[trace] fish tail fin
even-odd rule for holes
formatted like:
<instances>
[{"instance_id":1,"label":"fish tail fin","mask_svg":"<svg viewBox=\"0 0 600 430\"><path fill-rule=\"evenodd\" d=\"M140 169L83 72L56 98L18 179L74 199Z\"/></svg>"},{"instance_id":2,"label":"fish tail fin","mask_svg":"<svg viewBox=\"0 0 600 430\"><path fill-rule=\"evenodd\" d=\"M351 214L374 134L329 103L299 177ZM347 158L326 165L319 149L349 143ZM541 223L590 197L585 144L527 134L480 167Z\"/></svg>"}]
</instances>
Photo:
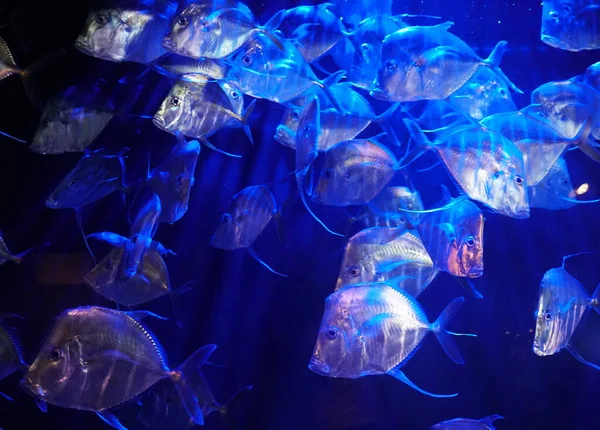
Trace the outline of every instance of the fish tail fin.
<instances>
[{"instance_id":1,"label":"fish tail fin","mask_svg":"<svg viewBox=\"0 0 600 430\"><path fill-rule=\"evenodd\" d=\"M506 51L507 46L508 42L504 41L499 41L494 48L488 58L484 60L484 64L493 69L506 84L514 91L520 94L523 94L523 91L518 88L504 73L499 66Z\"/></svg>"},{"instance_id":2,"label":"fish tail fin","mask_svg":"<svg viewBox=\"0 0 600 430\"><path fill-rule=\"evenodd\" d=\"M340 80L344 78L346 74L346 70L340 70L327 77L321 81L315 81L315 85L319 86L323 91L334 107L340 114L344 115L345 111L339 103L337 99L330 89L331 86L337 84Z\"/></svg>"},{"instance_id":3,"label":"fish tail fin","mask_svg":"<svg viewBox=\"0 0 600 430\"><path fill-rule=\"evenodd\" d=\"M274 44L280 51L285 51L285 48L282 42L280 37L278 37L275 31L281 24L285 18L287 11L286 9L282 9L273 15L260 29Z\"/></svg>"},{"instance_id":4,"label":"fish tail fin","mask_svg":"<svg viewBox=\"0 0 600 430\"><path fill-rule=\"evenodd\" d=\"M463 297L458 297L449 303L447 307L442 312L436 321L431 326L431 328L443 348L452 361L458 364L464 364L464 360L458 348L450 336L452 334L445 329L449 323L456 315L465 300Z\"/></svg>"},{"instance_id":5,"label":"fish tail fin","mask_svg":"<svg viewBox=\"0 0 600 430\"><path fill-rule=\"evenodd\" d=\"M288 275L280 273L271 268L267 263L260 258L252 248L253 247L247 247L248 251L252 257L271 272L279 276L283 277L287 277Z\"/></svg>"},{"instance_id":6,"label":"fish tail fin","mask_svg":"<svg viewBox=\"0 0 600 430\"><path fill-rule=\"evenodd\" d=\"M435 145L431 142L415 121L405 118L404 117L403 121L408 130L411 137L416 141L417 145L399 161L400 167L398 168L405 168L417 159L421 157L429 148Z\"/></svg>"},{"instance_id":7,"label":"fish tail fin","mask_svg":"<svg viewBox=\"0 0 600 430\"><path fill-rule=\"evenodd\" d=\"M180 327L184 327L181 319L181 313L178 302L178 298L182 295L189 291L194 287L195 281L189 281L180 287L170 292L173 313L175 318L176 324Z\"/></svg>"},{"instance_id":8,"label":"fish tail fin","mask_svg":"<svg viewBox=\"0 0 600 430\"><path fill-rule=\"evenodd\" d=\"M504 417L496 414L494 414L481 419L480 422L481 423L489 427L489 428L493 428L491 427L493 423L493 422L500 419L504 419Z\"/></svg>"},{"instance_id":9,"label":"fish tail fin","mask_svg":"<svg viewBox=\"0 0 600 430\"><path fill-rule=\"evenodd\" d=\"M76 214L76 220L81 233L82 234L85 245L92 258L94 265L98 264L97 263L96 259L90 247L85 233L82 224L81 216L80 211L77 209L75 210Z\"/></svg>"},{"instance_id":10,"label":"fish tail fin","mask_svg":"<svg viewBox=\"0 0 600 430\"><path fill-rule=\"evenodd\" d=\"M216 345L212 344L203 347L194 352L191 356L174 371L169 373L171 378L186 410L192 419L199 425L204 425L204 420L203 413L193 389L186 379L186 375L194 374L198 373L203 365L216 348Z\"/></svg>"},{"instance_id":11,"label":"fish tail fin","mask_svg":"<svg viewBox=\"0 0 600 430\"><path fill-rule=\"evenodd\" d=\"M51 242L46 242L39 244L28 249L20 253L15 255L13 259L17 264L22 262L23 257L35 250L40 249L47 247L50 243Z\"/></svg>"},{"instance_id":12,"label":"fish tail fin","mask_svg":"<svg viewBox=\"0 0 600 430\"><path fill-rule=\"evenodd\" d=\"M600 283L599 283L596 288L590 299L590 305L596 312L600 314Z\"/></svg>"},{"instance_id":13,"label":"fish tail fin","mask_svg":"<svg viewBox=\"0 0 600 430\"><path fill-rule=\"evenodd\" d=\"M254 144L252 135L251 130L248 123L249 118L253 112L255 107L256 101L256 99L254 99L247 108L243 112L241 117L241 121L240 121L243 127L243 129L245 133L252 145Z\"/></svg>"},{"instance_id":14,"label":"fish tail fin","mask_svg":"<svg viewBox=\"0 0 600 430\"><path fill-rule=\"evenodd\" d=\"M45 106L39 95L35 82L37 74L55 61L66 52L64 49L56 49L44 55L20 72L25 92L32 105L41 110Z\"/></svg>"},{"instance_id":15,"label":"fish tail fin","mask_svg":"<svg viewBox=\"0 0 600 430\"><path fill-rule=\"evenodd\" d=\"M333 231L326 226L323 221L320 220L313 212L310 208L306 199L304 187L305 187L304 180L304 175L297 174L297 183L301 199L305 207L311 216L327 231L331 234L342 237L344 237L343 235Z\"/></svg>"}]
</instances>

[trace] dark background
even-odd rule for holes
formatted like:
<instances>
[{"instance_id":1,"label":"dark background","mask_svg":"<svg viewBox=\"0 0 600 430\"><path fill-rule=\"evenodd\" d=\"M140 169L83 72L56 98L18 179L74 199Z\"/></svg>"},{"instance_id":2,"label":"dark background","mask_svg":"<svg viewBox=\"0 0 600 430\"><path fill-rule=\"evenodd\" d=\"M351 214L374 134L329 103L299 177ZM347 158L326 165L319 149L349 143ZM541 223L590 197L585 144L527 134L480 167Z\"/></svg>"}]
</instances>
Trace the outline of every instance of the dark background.
<instances>
[{"instance_id":1,"label":"dark background","mask_svg":"<svg viewBox=\"0 0 600 430\"><path fill-rule=\"evenodd\" d=\"M534 355L531 348L539 283L544 271L560 265L561 255L582 251L600 251L600 228L597 205L581 205L565 211L532 210L531 217L521 221L486 212L485 241L485 275L474 282L486 297L482 300L468 299L452 327L454 331L478 333L479 337L457 339L467 365L454 365L430 335L404 370L415 383L432 392L461 392L455 399L433 399L420 394L388 376L350 380L325 378L307 370L322 315L324 298L334 290L345 241L328 234L305 212L286 174L294 169L294 153L272 139L284 108L261 100L250 121L256 146L251 147L241 129L220 132L210 140L218 146L244 155L238 160L202 148L187 215L174 225L161 225L155 238L178 254L167 258L173 288L195 279L197 286L181 301L185 325L181 330L171 321L146 321L167 350L173 367L208 342L219 345L211 361L228 367L205 367L218 400L224 401L239 388L252 383L254 389L232 402L230 414L235 428L268 430L325 429L426 429L434 423L459 416L477 418L496 413L507 417L496 425L500 429L600 429L597 394L600 373L576 361L566 351L545 359ZM25 145L0 136L0 224L11 251L18 252L47 240L52 244L42 252L28 256L20 266L9 262L0 267L0 311L17 313L27 319L13 321L22 339L26 360L33 360L56 315L68 308L92 304L113 306L79 281L90 265L72 210L47 210L44 201L81 155L44 156L31 153ZM451 30L476 48L485 58L498 40L508 40L509 48L501 68L526 94L514 98L520 108L527 104L530 92L543 82L569 78L600 59L598 52L569 53L548 47L539 41L541 6L539 1L421 1L395 3L393 12L437 14L457 25ZM70 48L88 14L89 2L31 2L7 0L0 7L0 33L12 48L18 64L26 66L52 49L67 48L67 54L37 78L41 96L45 98L67 86L105 79L109 85L128 72L144 69L142 65L116 64L88 57ZM287 235L286 246L278 243L272 223L256 242L256 251L277 270L290 275L281 279L262 268L243 250L228 252L211 248L209 240L231 197L243 187L271 182L279 205L286 201L282 219ZM0 398L0 427L6 430L108 428L93 413L50 407L46 415L36 409L33 399L19 389L19 373L0 382L0 390L17 399L14 404ZM167 154L175 138L154 128L150 120L114 118L93 146L129 146L132 150L127 161L129 181L142 174L149 149L154 165ZM0 130L29 141L41 115L26 99L18 76L0 82ZM109 231L128 234L122 197L116 193L82 210L86 232ZM464 294L449 276L441 274L419 299L432 321L452 298ZM574 186L589 181L588 199L599 197L600 176L596 166L576 150L567 155ZM145 82L143 97L134 106L136 113L152 115L172 83L153 73ZM597 256L580 257L567 266L591 293L600 279ZM428 205L439 198L436 186L447 176L439 169L412 178ZM294 2L249 3L261 24L281 7L294 7ZM343 211L319 207L315 209L331 226L343 231L347 225ZM145 308L168 317L172 316L168 297L149 303ZM135 428L136 405L124 407L124 425ZM208 429L226 429L224 421L215 413L206 420ZM363 135L376 135L380 130L373 125ZM93 243L97 255L108 250Z\"/></svg>"}]
</instances>

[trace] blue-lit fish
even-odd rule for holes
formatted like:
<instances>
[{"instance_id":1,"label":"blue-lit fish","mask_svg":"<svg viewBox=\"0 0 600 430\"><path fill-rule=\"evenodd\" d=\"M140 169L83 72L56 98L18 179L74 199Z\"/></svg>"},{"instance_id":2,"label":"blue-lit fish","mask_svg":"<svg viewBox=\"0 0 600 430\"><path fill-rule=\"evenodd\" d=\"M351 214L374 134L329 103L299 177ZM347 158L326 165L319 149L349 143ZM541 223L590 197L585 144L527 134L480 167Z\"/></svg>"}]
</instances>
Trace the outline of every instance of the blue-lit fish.
<instances>
[{"instance_id":1,"label":"blue-lit fish","mask_svg":"<svg viewBox=\"0 0 600 430\"><path fill-rule=\"evenodd\" d=\"M262 34L269 38L280 49L284 49L278 37L273 33L285 15L285 10L279 11L263 26L256 25L252 12L246 5L237 0L211 0L189 4L179 12L173 21L170 30L162 43L169 51L192 58L198 58L202 57L219 59L230 55L243 45L247 40L258 34Z\"/></svg>"},{"instance_id":2,"label":"blue-lit fish","mask_svg":"<svg viewBox=\"0 0 600 430\"><path fill-rule=\"evenodd\" d=\"M499 419L504 419L504 417L497 415L492 415L479 420L464 418L457 418L441 422L432 426L430 430L495 430L493 422Z\"/></svg>"},{"instance_id":3,"label":"blue-lit fish","mask_svg":"<svg viewBox=\"0 0 600 430\"><path fill-rule=\"evenodd\" d=\"M403 102L423 100L437 100L449 97L474 75L477 70L482 67L492 68L512 90L521 91L509 81L498 66L505 52L507 43L503 41L498 43L488 59L482 59L462 40L448 31L454 23L448 22L434 26L416 26L406 27L389 35L384 39L377 80L370 95L381 100Z\"/></svg>"},{"instance_id":4,"label":"blue-lit fish","mask_svg":"<svg viewBox=\"0 0 600 430\"><path fill-rule=\"evenodd\" d=\"M259 258L251 246L271 220L279 213L274 196L266 185L245 187L232 198L227 211L223 215L211 239L211 245L217 248L226 250L247 249L251 256L273 273L285 277L288 276L277 272Z\"/></svg>"},{"instance_id":5,"label":"blue-lit fish","mask_svg":"<svg viewBox=\"0 0 600 430\"><path fill-rule=\"evenodd\" d=\"M566 161L562 156L556 162L550 169L547 174L536 186L528 188L529 199L531 207L553 210L568 209L576 205L576 202L571 200L576 197Z\"/></svg>"},{"instance_id":6,"label":"blue-lit fish","mask_svg":"<svg viewBox=\"0 0 600 430\"><path fill-rule=\"evenodd\" d=\"M33 396L48 403L61 407L95 412L110 425L119 429L124 429L110 409L138 396L162 379L170 379L174 385L185 406L186 410L196 423L202 425L204 421L201 407L194 393L186 383L188 375L196 373L214 350L216 345L208 345L198 350L176 369L170 369L166 359L166 355L159 342L139 320L147 315L155 315L145 311L123 312L100 307L81 307L65 311L57 317L55 325L43 345L38 355L21 382L22 387Z\"/></svg>"},{"instance_id":7,"label":"blue-lit fish","mask_svg":"<svg viewBox=\"0 0 600 430\"><path fill-rule=\"evenodd\" d=\"M7 319L15 317L21 318L13 314L0 313L0 381L18 370L26 370L27 366L22 357L22 352L20 344L13 331L14 330L3 322ZM12 400L4 394L0 392L0 396Z\"/></svg>"},{"instance_id":8,"label":"blue-lit fish","mask_svg":"<svg viewBox=\"0 0 600 430\"><path fill-rule=\"evenodd\" d=\"M559 0L549 0L543 2L541 27L541 40L548 45L555 48L571 51L600 49L600 34L598 30L598 23L600 19L600 5L594 0L590 1L576 0L571 1Z\"/></svg>"},{"instance_id":9,"label":"blue-lit fish","mask_svg":"<svg viewBox=\"0 0 600 430\"><path fill-rule=\"evenodd\" d=\"M400 369L418 348L422 340L429 332L433 332L448 355L455 363L463 364L464 360L450 336L455 333L448 332L446 326L454 317L464 302L464 298L457 298L450 303L434 323L429 323L423 309L413 297L384 283L367 283L347 286L334 292L326 300L324 314L318 334L315 348L309 366L313 372L330 377L355 378L371 375L388 374L424 394L435 397L453 397L458 394L444 395L436 395L425 391L415 385Z\"/></svg>"},{"instance_id":10,"label":"blue-lit fish","mask_svg":"<svg viewBox=\"0 0 600 430\"><path fill-rule=\"evenodd\" d=\"M351 237L346 245L341 267L336 284L336 290L352 284L375 282L384 282L392 287L406 291L410 295L417 297L433 280L438 272L419 235L416 231L407 230L403 227L390 228L384 227L374 227L363 230Z\"/></svg>"},{"instance_id":11,"label":"blue-lit fish","mask_svg":"<svg viewBox=\"0 0 600 430\"><path fill-rule=\"evenodd\" d=\"M392 0L387 0L379 1L375 3L364 0L332 0L330 8L342 21L346 25L350 28L355 28L364 20L369 18L384 19L392 14Z\"/></svg>"},{"instance_id":12,"label":"blue-lit fish","mask_svg":"<svg viewBox=\"0 0 600 430\"><path fill-rule=\"evenodd\" d=\"M561 267L548 270L544 275L541 281L536 317L536 327L533 345L533 352L539 356L545 356L552 355L564 349L568 350L574 357L586 364L600 370L600 367L585 360L569 342L583 315L588 308L593 308L596 312L600 313L599 299L600 295L600 283L592 296L587 293L582 284L567 271L564 266L568 256L563 258L563 263Z\"/></svg>"},{"instance_id":13,"label":"blue-lit fish","mask_svg":"<svg viewBox=\"0 0 600 430\"><path fill-rule=\"evenodd\" d=\"M226 78L228 67L223 61L214 59L203 58L195 59L174 54L170 54L161 57L148 65L151 69L163 75L192 82L204 82L208 80L220 80Z\"/></svg>"},{"instance_id":14,"label":"blue-lit fish","mask_svg":"<svg viewBox=\"0 0 600 430\"><path fill-rule=\"evenodd\" d=\"M364 208L358 216L352 222L360 222L367 227L399 227L404 226L409 229L418 226L422 219L425 215L417 212L425 210L420 196L418 192L402 186L396 186L394 187L386 187L374 198ZM406 209L413 212L403 211Z\"/></svg>"},{"instance_id":15,"label":"blue-lit fish","mask_svg":"<svg viewBox=\"0 0 600 430\"><path fill-rule=\"evenodd\" d=\"M582 79L583 83L590 86L600 92L600 62L597 62L588 67L583 75Z\"/></svg>"},{"instance_id":16,"label":"blue-lit fish","mask_svg":"<svg viewBox=\"0 0 600 430\"><path fill-rule=\"evenodd\" d=\"M38 247L33 247L27 250L17 254L13 254L9 249L4 239L2 232L0 232L0 265L1 265L9 261L12 261L16 263L21 263L23 257L32 251Z\"/></svg>"}]
</instances>

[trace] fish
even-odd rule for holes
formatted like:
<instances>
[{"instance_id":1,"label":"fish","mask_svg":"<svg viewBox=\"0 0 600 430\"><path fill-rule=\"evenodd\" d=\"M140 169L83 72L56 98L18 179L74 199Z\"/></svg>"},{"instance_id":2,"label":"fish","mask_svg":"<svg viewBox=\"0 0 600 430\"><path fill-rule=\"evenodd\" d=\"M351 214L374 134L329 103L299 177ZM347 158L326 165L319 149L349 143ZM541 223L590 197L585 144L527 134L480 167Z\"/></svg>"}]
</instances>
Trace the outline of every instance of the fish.
<instances>
[{"instance_id":1,"label":"fish","mask_svg":"<svg viewBox=\"0 0 600 430\"><path fill-rule=\"evenodd\" d=\"M13 254L9 249L4 239L2 232L0 232L0 265L1 265L9 261L12 261L18 264L22 262L23 258L29 253L40 246L36 246L17 254ZM45 246L46 244L40 245Z\"/></svg>"},{"instance_id":2,"label":"fish","mask_svg":"<svg viewBox=\"0 0 600 430\"><path fill-rule=\"evenodd\" d=\"M175 370L169 368L164 350L157 339L140 321L143 317L155 315L146 311L123 312L96 306L85 306L63 311L57 318L39 353L21 381L22 388L35 398L60 407L96 412L100 418L116 428L124 429L110 409L137 397L162 379L170 379L183 401L186 410L196 423L202 425L204 421L201 408L194 394L186 384L187 376L195 373L215 349L216 345L208 345L199 349Z\"/></svg>"},{"instance_id":3,"label":"fish","mask_svg":"<svg viewBox=\"0 0 600 430\"><path fill-rule=\"evenodd\" d=\"M365 206L361 212L352 222L360 221L368 227L398 227L405 226L409 229L413 229L417 227L425 215L416 212L425 210L419 193L403 186L396 186L385 188ZM407 208L410 212L402 211Z\"/></svg>"},{"instance_id":4,"label":"fish","mask_svg":"<svg viewBox=\"0 0 600 430\"><path fill-rule=\"evenodd\" d=\"M517 109L511 95L508 87L502 79L490 68L480 68L475 73L462 87L449 96L448 101L462 113L478 121L479 121L491 115L499 113L516 111Z\"/></svg>"},{"instance_id":5,"label":"fish","mask_svg":"<svg viewBox=\"0 0 600 430\"><path fill-rule=\"evenodd\" d=\"M403 119L411 135L418 142L418 146L402 163L407 165L426 149L436 151L453 178L471 199L481 202L496 212L518 219L529 217L529 207L526 174L522 155L518 148L508 139L498 133L493 132L480 125L474 124L448 128L446 133L438 137L435 142L431 142L414 121Z\"/></svg>"},{"instance_id":6,"label":"fish","mask_svg":"<svg viewBox=\"0 0 600 430\"><path fill-rule=\"evenodd\" d=\"M389 117L389 112L385 112L379 116L375 115L371 104L361 95L352 88L351 84L346 82L335 84L330 87L330 91L339 102L342 109L347 113L343 115L332 106L325 108L326 99L319 101L324 108L320 111L320 120L321 126L318 141L318 150L323 153L339 142L353 139L357 136L373 122ZM297 99L298 105L287 108L274 136L277 141L284 145L295 149L296 135L300 113L308 97L302 96Z\"/></svg>"},{"instance_id":7,"label":"fish","mask_svg":"<svg viewBox=\"0 0 600 430\"><path fill-rule=\"evenodd\" d=\"M458 394L442 395L432 394L416 386L399 368L415 353L426 334L433 332L448 355L454 362L460 364L464 363L461 353L450 337L451 333L446 328L464 302L464 298L460 297L453 300L445 309L434 323L429 323L423 310L417 301L407 293L393 288L385 283L367 283L347 286L332 293L325 301L325 310L318 334L315 348L308 368L318 374L329 377L356 378L371 375L387 374L401 381L420 392L433 397L453 397Z\"/></svg>"},{"instance_id":8,"label":"fish","mask_svg":"<svg viewBox=\"0 0 600 430\"><path fill-rule=\"evenodd\" d=\"M586 310L590 307L600 314L600 283L591 297L587 293L582 284L565 269L565 260L571 256L565 256L561 267L551 269L546 272L541 280L536 315L536 326L533 344L533 352L539 356L548 356L559 352L564 349L568 351L576 358L585 364L600 370L600 367L585 360L579 353L574 346L569 343L572 336Z\"/></svg>"},{"instance_id":9,"label":"fish","mask_svg":"<svg viewBox=\"0 0 600 430\"><path fill-rule=\"evenodd\" d=\"M223 215L211 239L211 245L218 249L233 250L245 248L250 254L254 258L271 272L280 276L286 277L288 276L275 271L256 254L252 247L254 242L267 225L278 213L277 204L273 195L267 185L248 186L234 195L227 210Z\"/></svg>"},{"instance_id":10,"label":"fish","mask_svg":"<svg viewBox=\"0 0 600 430\"><path fill-rule=\"evenodd\" d=\"M6 326L5 320L11 318L22 318L14 314L0 313L0 381L17 371L17 370L26 369L27 365L22 358L22 349L19 341L15 335L13 329L7 325ZM7 398L8 397L0 392L0 396Z\"/></svg>"},{"instance_id":11,"label":"fish","mask_svg":"<svg viewBox=\"0 0 600 430\"><path fill-rule=\"evenodd\" d=\"M169 1L158 1L152 3L157 7L142 7L138 9L129 9L118 7L97 9L90 11L82 30L74 44L75 48L85 54L108 61L117 62L133 62L147 64L164 55L167 51L162 45L162 39L169 26L170 20L174 13L177 5Z\"/></svg>"},{"instance_id":12,"label":"fish","mask_svg":"<svg viewBox=\"0 0 600 430\"><path fill-rule=\"evenodd\" d=\"M437 100L447 98L460 88L482 67L492 68L513 91L521 92L504 74L499 66L508 42L502 41L497 44L487 60L482 59L462 40L448 31L454 23L448 22L434 26L413 26L403 28L389 35L384 39L378 73L374 88L370 93L375 98L386 101L405 102L423 100Z\"/></svg>"},{"instance_id":13,"label":"fish","mask_svg":"<svg viewBox=\"0 0 600 430\"><path fill-rule=\"evenodd\" d=\"M194 174L200 151L200 144L196 139L185 143L178 143L164 160L149 173L145 185L152 193L156 193L160 199L161 205L161 212L156 222L165 222L172 224L181 219L187 212L191 188L194 183Z\"/></svg>"},{"instance_id":14,"label":"fish","mask_svg":"<svg viewBox=\"0 0 600 430\"><path fill-rule=\"evenodd\" d=\"M457 418L441 422L432 426L430 430L496 430L492 423L499 419L504 419L504 417L497 415L491 415L480 420L464 418Z\"/></svg>"},{"instance_id":15,"label":"fish","mask_svg":"<svg viewBox=\"0 0 600 430\"><path fill-rule=\"evenodd\" d=\"M177 54L193 58L198 58L202 57L218 59L223 58L235 52L248 40L257 34L266 35L279 49L284 50L281 42L274 32L285 16L285 10L278 11L263 27L256 24L252 13L246 5L236 0L212 0L207 2L189 4L176 15L168 33L163 41L163 46L170 51Z\"/></svg>"},{"instance_id":16,"label":"fish","mask_svg":"<svg viewBox=\"0 0 600 430\"><path fill-rule=\"evenodd\" d=\"M136 418L150 430L186 430L196 426L195 422L190 418L173 384L165 380L156 384L147 396L141 400L142 406ZM214 412L218 412L225 418L228 413L229 405L240 393L250 390L252 386L245 386L237 392L223 405L216 401L213 394L208 381L202 371L199 370L195 373L188 376L188 384L195 395L202 410L203 418Z\"/></svg>"},{"instance_id":17,"label":"fish","mask_svg":"<svg viewBox=\"0 0 600 430\"><path fill-rule=\"evenodd\" d=\"M596 2L581 1L550 0L543 2L541 25L541 41L554 48L576 52L583 50L597 49L600 48L600 37L597 30L597 23L600 18L600 8Z\"/></svg>"},{"instance_id":18,"label":"fish","mask_svg":"<svg viewBox=\"0 0 600 430\"><path fill-rule=\"evenodd\" d=\"M316 87L321 89L336 109L342 113L346 113L341 106L329 88L340 81L345 76L345 71L341 70L328 76L323 80L319 80L309 65L291 42L283 39L285 50L281 50L268 38L262 34L257 34L226 60L231 66L227 75L226 80L232 87L245 94L257 98L265 99L284 105Z\"/></svg>"},{"instance_id":19,"label":"fish","mask_svg":"<svg viewBox=\"0 0 600 430\"><path fill-rule=\"evenodd\" d=\"M351 237L346 245L343 259L336 285L336 291L346 286L360 283L383 282L397 289L403 290L412 296L417 297L433 280L438 272L417 231L407 230L403 227L390 228L386 227L372 227L361 231Z\"/></svg>"},{"instance_id":20,"label":"fish","mask_svg":"<svg viewBox=\"0 0 600 430\"><path fill-rule=\"evenodd\" d=\"M327 205L336 206L362 205L368 202L381 192L397 171L398 162L392 152L383 145L377 142L378 135L370 139L356 139L338 143L326 152L324 164L319 176L312 198L314 202Z\"/></svg>"},{"instance_id":21,"label":"fish","mask_svg":"<svg viewBox=\"0 0 600 430\"><path fill-rule=\"evenodd\" d=\"M148 65L151 69L161 74L172 78L176 78L191 82L197 82L201 83L210 80L221 80L225 78L229 67L221 60L205 58L195 59L174 54L166 54Z\"/></svg>"},{"instance_id":22,"label":"fish","mask_svg":"<svg viewBox=\"0 0 600 430\"><path fill-rule=\"evenodd\" d=\"M383 19L392 14L392 0L386 0L375 3L369 2L365 0L332 0L330 8L348 28L355 29L362 21L371 17L378 19Z\"/></svg>"},{"instance_id":23,"label":"fish","mask_svg":"<svg viewBox=\"0 0 600 430\"><path fill-rule=\"evenodd\" d=\"M255 103L251 103L244 112L243 107L243 97L241 93L231 87L225 82L191 82L180 79L175 84L155 115L152 121L156 127L172 134L180 133L186 136L197 138L205 138L210 136L222 129L227 128L243 127L248 139L253 142L252 135L248 124L248 120L254 109Z\"/></svg>"},{"instance_id":24,"label":"fish","mask_svg":"<svg viewBox=\"0 0 600 430\"><path fill-rule=\"evenodd\" d=\"M582 80L583 83L590 86L596 90L600 92L600 62L597 62L588 67L583 75Z\"/></svg>"},{"instance_id":25,"label":"fish","mask_svg":"<svg viewBox=\"0 0 600 430\"><path fill-rule=\"evenodd\" d=\"M528 194L531 207L553 210L568 209L576 205L576 203L570 200L573 196L573 187L567 164L565 158L561 157L552 165L547 174L536 186L528 187Z\"/></svg>"}]
</instances>

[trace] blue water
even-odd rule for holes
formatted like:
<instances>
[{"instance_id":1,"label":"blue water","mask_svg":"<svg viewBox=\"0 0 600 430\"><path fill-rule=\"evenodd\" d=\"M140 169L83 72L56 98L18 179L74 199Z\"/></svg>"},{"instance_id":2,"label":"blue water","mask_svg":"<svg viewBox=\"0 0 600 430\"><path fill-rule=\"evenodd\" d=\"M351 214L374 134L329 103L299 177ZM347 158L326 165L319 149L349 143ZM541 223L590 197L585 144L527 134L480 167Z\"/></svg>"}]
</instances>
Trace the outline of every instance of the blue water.
<instances>
[{"instance_id":1,"label":"blue water","mask_svg":"<svg viewBox=\"0 0 600 430\"><path fill-rule=\"evenodd\" d=\"M477 418L500 413L506 420L496 422L497 429L600 429L600 416L595 412L600 372L583 365L566 352L540 358L531 351L539 283L545 271L560 264L562 255L585 251L600 252L600 228L597 205L580 205L562 212L532 209L530 219L520 220L485 212L484 276L473 281L485 297L480 301L469 297L451 327L455 332L476 333L479 337L456 339L467 364L460 366L451 362L431 335L403 370L415 383L432 392L461 393L454 399L434 399L420 394L387 375L345 380L326 378L307 369L327 297L334 289L346 240L330 235L310 217L295 194L295 182L286 174L294 170L294 152L272 139L284 108L261 99L250 120L255 146L250 145L241 129L221 131L210 140L218 147L242 154L242 159L229 158L202 147L187 214L177 224L160 226L155 238L177 253L166 260L174 288L194 279L196 286L182 300L183 329L168 321L150 320L146 322L164 346L171 363L176 366L202 345L217 344L217 349L205 371L218 401L224 401L245 384L255 387L232 402L229 415L235 429L286 430L418 430L457 416ZM22 339L25 359L32 362L56 315L68 308L92 304L113 307L80 281L91 265L72 211L46 209L44 201L81 155L40 156L11 139L0 138L3 154L0 158L0 227L11 250L20 251L47 240L51 245L42 252L31 255L19 265L8 263L0 267L0 311L16 313L27 319L14 322ZM525 94L512 96L520 109L529 103L530 92L545 82L570 78L600 59L599 51L573 53L552 48L540 42L540 1L428 1L396 1L393 13L434 14L456 23L452 30L485 58L499 39L510 43L501 68ZM0 35L18 44L23 64L56 47L68 47L67 56L41 79L42 94L48 95L66 86L106 78L109 82L132 70L144 70L142 65L115 64L88 57L71 48L90 7L86 2L27 4L10 1L0 17ZM269 183L279 204L286 202L282 222L288 237L284 244L279 242L272 222L260 236L254 248L274 269L289 275L284 279L265 270L245 250L223 251L210 247L210 238L232 196L246 186ZM0 427L6 430L35 429L108 429L93 413L52 407L44 415L19 387L19 372L0 382L0 390L16 400L12 403L0 398ZM154 165L167 154L175 139L142 119L113 120L93 146L127 146L132 150L127 161L130 178L143 174L148 150ZM0 130L30 140L40 115L28 102L18 79L0 82L2 109ZM116 193L82 210L86 232L129 231L122 198ZM465 293L444 273L418 299L432 321L450 300ZM586 199L600 198L600 176L597 165L577 150L567 154L573 184L590 183ZM135 108L139 114L152 115L169 89L169 81L154 74ZM599 257L583 256L569 263L569 269L591 293L600 280ZM444 170L440 167L414 179L427 207L439 200L439 183L450 183ZM247 3L262 24L279 9L297 6L295 2ZM317 213L333 228L343 232L347 227L343 210L318 206ZM143 307L170 318L171 305L166 296ZM123 409L123 423L130 428L144 428L135 421L136 405ZM206 429L227 429L227 423L216 413L207 417ZM361 136L377 135L381 130L373 124ZM99 256L108 249L94 246ZM390 185L403 183L399 176Z\"/></svg>"}]
</instances>

